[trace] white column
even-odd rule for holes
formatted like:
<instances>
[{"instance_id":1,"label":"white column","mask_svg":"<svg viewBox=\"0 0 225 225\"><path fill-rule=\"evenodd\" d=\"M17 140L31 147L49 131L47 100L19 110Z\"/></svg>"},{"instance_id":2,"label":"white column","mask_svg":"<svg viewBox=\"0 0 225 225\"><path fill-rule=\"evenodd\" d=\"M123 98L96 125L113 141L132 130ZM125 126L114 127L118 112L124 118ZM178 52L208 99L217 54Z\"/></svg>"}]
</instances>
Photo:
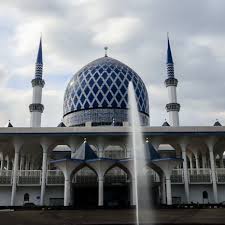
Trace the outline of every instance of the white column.
<instances>
[{"instance_id":1,"label":"white column","mask_svg":"<svg viewBox=\"0 0 225 225\"><path fill-rule=\"evenodd\" d=\"M70 174L66 173L65 175L64 190L64 206L68 206L70 205L71 193L71 181Z\"/></svg>"},{"instance_id":2,"label":"white column","mask_svg":"<svg viewBox=\"0 0 225 225\"><path fill-rule=\"evenodd\" d=\"M190 164L190 168L191 172L190 172L192 175L193 171L193 160L192 155L191 153L188 157Z\"/></svg>"},{"instance_id":3,"label":"white column","mask_svg":"<svg viewBox=\"0 0 225 225\"><path fill-rule=\"evenodd\" d=\"M215 166L214 155L213 150L214 144L212 143L208 143L209 154L210 158L210 163L212 176L213 190L214 199L215 203L218 203L218 199L217 186L216 177Z\"/></svg>"},{"instance_id":4,"label":"white column","mask_svg":"<svg viewBox=\"0 0 225 225\"><path fill-rule=\"evenodd\" d=\"M14 162L13 167L12 182L12 186L11 201L11 206L14 206L15 205L16 189L17 183L16 185L17 181L17 175L18 171L19 157L20 146L19 144L15 144L14 149L15 147L15 151Z\"/></svg>"},{"instance_id":5,"label":"white column","mask_svg":"<svg viewBox=\"0 0 225 225\"><path fill-rule=\"evenodd\" d=\"M206 168L206 153L202 153L202 168Z\"/></svg>"},{"instance_id":6,"label":"white column","mask_svg":"<svg viewBox=\"0 0 225 225\"><path fill-rule=\"evenodd\" d=\"M98 177L98 206L103 206L104 204L104 177L100 176L102 177Z\"/></svg>"},{"instance_id":7,"label":"white column","mask_svg":"<svg viewBox=\"0 0 225 225\"><path fill-rule=\"evenodd\" d=\"M220 168L224 168L223 155L223 154L224 153L220 154Z\"/></svg>"},{"instance_id":8,"label":"white column","mask_svg":"<svg viewBox=\"0 0 225 225\"><path fill-rule=\"evenodd\" d=\"M183 166L184 180L184 184L185 190L186 200L188 204L190 202L189 197L189 187L188 174L187 161L186 150L186 146L185 144L181 144L182 154L183 162Z\"/></svg>"},{"instance_id":9,"label":"white column","mask_svg":"<svg viewBox=\"0 0 225 225\"><path fill-rule=\"evenodd\" d=\"M20 163L20 171L24 169L24 155L21 154Z\"/></svg>"},{"instance_id":10,"label":"white column","mask_svg":"<svg viewBox=\"0 0 225 225\"><path fill-rule=\"evenodd\" d=\"M193 163L192 156L189 157L190 164L190 168L192 171L193 167Z\"/></svg>"},{"instance_id":11,"label":"white column","mask_svg":"<svg viewBox=\"0 0 225 225\"><path fill-rule=\"evenodd\" d=\"M9 166L10 162L9 158L7 158L6 170L9 170Z\"/></svg>"},{"instance_id":12,"label":"white column","mask_svg":"<svg viewBox=\"0 0 225 225\"><path fill-rule=\"evenodd\" d=\"M2 153L1 164L1 168L0 169L3 170L4 166L3 168L4 164L4 157Z\"/></svg>"},{"instance_id":13,"label":"white column","mask_svg":"<svg viewBox=\"0 0 225 225\"><path fill-rule=\"evenodd\" d=\"M130 192L131 196L131 205L134 206L136 205L136 191L135 180L133 177L131 180L131 185L130 183L131 188Z\"/></svg>"},{"instance_id":14,"label":"white column","mask_svg":"<svg viewBox=\"0 0 225 225\"><path fill-rule=\"evenodd\" d=\"M34 170L34 159L32 158L30 162L30 165L29 170Z\"/></svg>"},{"instance_id":15,"label":"white column","mask_svg":"<svg viewBox=\"0 0 225 225\"><path fill-rule=\"evenodd\" d=\"M196 165L197 174L199 174L199 161L198 154L197 153L193 154L195 155L195 159Z\"/></svg>"},{"instance_id":16,"label":"white column","mask_svg":"<svg viewBox=\"0 0 225 225\"><path fill-rule=\"evenodd\" d=\"M130 180L129 186L129 190L130 202L131 207L133 204L133 189L132 180Z\"/></svg>"},{"instance_id":17,"label":"white column","mask_svg":"<svg viewBox=\"0 0 225 225\"><path fill-rule=\"evenodd\" d=\"M167 205L172 205L172 200L171 185L171 181L170 176L166 176L166 191L167 201Z\"/></svg>"},{"instance_id":18,"label":"white column","mask_svg":"<svg viewBox=\"0 0 225 225\"><path fill-rule=\"evenodd\" d=\"M42 148L43 148L43 152L42 167L42 172L41 187L41 192L40 205L44 205L45 204L44 200L45 194L46 185L47 169L47 161L48 151L48 147L47 145L43 145Z\"/></svg>"},{"instance_id":19,"label":"white column","mask_svg":"<svg viewBox=\"0 0 225 225\"><path fill-rule=\"evenodd\" d=\"M100 144L98 146L98 150L99 154L98 155L100 158L103 157L104 153L104 146Z\"/></svg>"},{"instance_id":20,"label":"white column","mask_svg":"<svg viewBox=\"0 0 225 225\"><path fill-rule=\"evenodd\" d=\"M162 186L162 204L166 204L166 188L165 179L165 175L163 175L162 179L162 183L161 188Z\"/></svg>"},{"instance_id":21,"label":"white column","mask_svg":"<svg viewBox=\"0 0 225 225\"><path fill-rule=\"evenodd\" d=\"M29 160L30 158L28 154L26 157L25 170L29 170Z\"/></svg>"}]
</instances>

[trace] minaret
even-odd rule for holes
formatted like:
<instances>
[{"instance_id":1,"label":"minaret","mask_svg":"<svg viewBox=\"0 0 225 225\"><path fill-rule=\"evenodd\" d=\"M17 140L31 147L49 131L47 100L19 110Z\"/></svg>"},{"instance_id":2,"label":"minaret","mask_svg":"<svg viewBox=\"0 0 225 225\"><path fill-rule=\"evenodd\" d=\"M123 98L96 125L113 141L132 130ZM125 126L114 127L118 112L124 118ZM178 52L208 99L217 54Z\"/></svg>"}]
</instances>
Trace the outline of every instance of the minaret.
<instances>
[{"instance_id":1,"label":"minaret","mask_svg":"<svg viewBox=\"0 0 225 225\"><path fill-rule=\"evenodd\" d=\"M169 36L168 39L167 58L167 74L168 78L165 80L165 84L168 90L169 103L166 105L166 109L168 113L169 111L169 122L171 126L179 126L179 117L180 105L177 101L176 86L177 88L178 81L174 76L174 65L170 45Z\"/></svg>"},{"instance_id":2,"label":"minaret","mask_svg":"<svg viewBox=\"0 0 225 225\"><path fill-rule=\"evenodd\" d=\"M43 88L45 83L43 79L42 78L43 69L42 50L42 39L40 39L40 41L38 53L36 63L35 72L35 76L33 80L31 81L33 89L33 91L32 104L29 105L29 109L31 113L31 117L30 124L31 127L40 127L41 125L41 115L44 109L44 106L41 104L42 100L42 88Z\"/></svg>"}]
</instances>

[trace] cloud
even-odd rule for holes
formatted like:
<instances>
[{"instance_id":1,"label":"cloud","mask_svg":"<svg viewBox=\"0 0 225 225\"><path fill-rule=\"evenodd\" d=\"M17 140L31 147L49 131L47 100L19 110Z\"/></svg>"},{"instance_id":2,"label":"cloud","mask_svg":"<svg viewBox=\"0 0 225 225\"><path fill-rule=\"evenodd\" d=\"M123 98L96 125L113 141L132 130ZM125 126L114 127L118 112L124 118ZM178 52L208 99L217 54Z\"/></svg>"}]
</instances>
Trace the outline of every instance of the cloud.
<instances>
[{"instance_id":1,"label":"cloud","mask_svg":"<svg viewBox=\"0 0 225 225\"><path fill-rule=\"evenodd\" d=\"M136 35L141 26L141 21L137 18L127 17L123 17L121 18L109 18L108 20L104 21L100 24L97 24L93 29L96 34L93 38L93 42L97 44L103 46L101 45L105 43L111 45L111 46L116 45L124 44L130 40L132 40L133 36Z\"/></svg>"},{"instance_id":2,"label":"cloud","mask_svg":"<svg viewBox=\"0 0 225 225\"><path fill-rule=\"evenodd\" d=\"M215 4L214 0L184 1L177 0L165 1L143 0L138 2L134 0L117 0L113 1L105 0L79 0L75 1L69 0L42 0L33 2L28 0L9 0L0 2L1 51L0 56L0 94L5 97L0 99L0 124L5 124L9 118L16 126L29 126L29 113L28 106L31 102L31 95L32 91L30 82L34 75L34 67L40 35L42 31L43 39L44 69L44 78L46 82L43 92L43 100L45 107L43 118L43 126L56 126L62 117L63 95L68 81L76 71L91 61L102 56L104 52L103 47L108 44L109 50L109 55L127 64L141 76L149 90L151 125L161 125L168 116L164 106L169 102L164 84L166 77L166 32L169 31L175 66L175 75L179 81L177 91L178 101L181 105L180 120L182 125L212 125L216 118L225 123L225 113L224 94L225 84L224 80L225 64L225 46L224 17L225 1L219 0ZM21 96L19 102L17 96Z\"/></svg>"}]
</instances>

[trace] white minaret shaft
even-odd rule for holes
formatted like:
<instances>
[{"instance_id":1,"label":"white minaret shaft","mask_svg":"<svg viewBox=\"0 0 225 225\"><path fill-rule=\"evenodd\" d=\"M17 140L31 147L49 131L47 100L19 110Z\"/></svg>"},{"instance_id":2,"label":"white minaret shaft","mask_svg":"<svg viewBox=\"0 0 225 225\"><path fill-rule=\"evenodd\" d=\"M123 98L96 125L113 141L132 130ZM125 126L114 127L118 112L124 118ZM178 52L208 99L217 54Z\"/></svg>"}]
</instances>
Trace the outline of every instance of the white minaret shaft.
<instances>
[{"instance_id":1,"label":"white minaret shaft","mask_svg":"<svg viewBox=\"0 0 225 225\"><path fill-rule=\"evenodd\" d=\"M40 127L41 125L41 116L44 109L44 106L41 104L42 100L42 88L43 88L45 83L43 79L42 78L43 69L42 50L42 39L40 39L40 41L38 53L36 62L35 73L35 78L31 81L33 89L33 91L32 104L29 105L29 109L31 114L30 126L33 127Z\"/></svg>"},{"instance_id":2,"label":"white minaret shaft","mask_svg":"<svg viewBox=\"0 0 225 225\"><path fill-rule=\"evenodd\" d=\"M171 49L170 46L169 37L168 39L167 58L167 74L168 78L165 80L165 84L168 90L169 103L166 105L166 109L169 114L169 122L171 126L179 126L179 118L180 104L177 103L177 97L176 90L178 82L178 81L174 76L174 66Z\"/></svg>"}]
</instances>

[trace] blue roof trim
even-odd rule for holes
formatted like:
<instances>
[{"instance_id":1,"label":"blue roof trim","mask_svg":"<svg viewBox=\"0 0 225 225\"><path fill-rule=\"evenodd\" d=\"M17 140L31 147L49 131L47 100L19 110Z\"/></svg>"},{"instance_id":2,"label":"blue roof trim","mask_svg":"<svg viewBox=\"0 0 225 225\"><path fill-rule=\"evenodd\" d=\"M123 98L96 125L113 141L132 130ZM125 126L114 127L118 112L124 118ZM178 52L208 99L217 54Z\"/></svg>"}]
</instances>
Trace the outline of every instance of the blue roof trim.
<instances>
[{"instance_id":1,"label":"blue roof trim","mask_svg":"<svg viewBox=\"0 0 225 225\"><path fill-rule=\"evenodd\" d=\"M40 38L39 48L37 57L36 64L43 64L42 53L42 38Z\"/></svg>"},{"instance_id":2,"label":"blue roof trim","mask_svg":"<svg viewBox=\"0 0 225 225\"><path fill-rule=\"evenodd\" d=\"M112 161L116 162L119 161L119 160L107 158L98 158L96 159L89 159L84 161L86 162L90 162L103 161Z\"/></svg>"},{"instance_id":3,"label":"blue roof trim","mask_svg":"<svg viewBox=\"0 0 225 225\"><path fill-rule=\"evenodd\" d=\"M58 163L66 161L68 161L75 162L73 161L86 162L83 160L77 159L63 158L65 159L51 160L50 163Z\"/></svg>"},{"instance_id":4,"label":"blue roof trim","mask_svg":"<svg viewBox=\"0 0 225 225\"><path fill-rule=\"evenodd\" d=\"M164 161L168 160L173 161L183 161L183 159L181 158L172 157L168 158L160 158L152 160L151 160L153 163L159 161Z\"/></svg>"},{"instance_id":5,"label":"blue roof trim","mask_svg":"<svg viewBox=\"0 0 225 225\"><path fill-rule=\"evenodd\" d=\"M168 37L168 42L167 55L167 64L173 64L173 60L172 55L170 44L169 38Z\"/></svg>"},{"instance_id":6,"label":"blue roof trim","mask_svg":"<svg viewBox=\"0 0 225 225\"><path fill-rule=\"evenodd\" d=\"M120 159L117 161L122 162L126 162L134 160L131 158L122 158L124 159Z\"/></svg>"},{"instance_id":7,"label":"blue roof trim","mask_svg":"<svg viewBox=\"0 0 225 225\"><path fill-rule=\"evenodd\" d=\"M145 145L146 149L147 158L151 159L149 160L159 159L160 157L160 155L156 150L151 143L148 143Z\"/></svg>"}]
</instances>

